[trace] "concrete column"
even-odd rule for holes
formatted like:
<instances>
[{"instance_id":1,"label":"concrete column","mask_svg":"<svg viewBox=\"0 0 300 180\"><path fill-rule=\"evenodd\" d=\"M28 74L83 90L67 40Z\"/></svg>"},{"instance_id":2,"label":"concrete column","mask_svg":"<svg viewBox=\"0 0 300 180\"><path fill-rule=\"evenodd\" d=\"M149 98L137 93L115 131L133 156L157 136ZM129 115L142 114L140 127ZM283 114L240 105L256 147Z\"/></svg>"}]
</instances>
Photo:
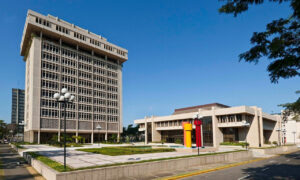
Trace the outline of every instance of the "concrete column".
<instances>
[{"instance_id":1,"label":"concrete column","mask_svg":"<svg viewBox=\"0 0 300 180\"><path fill-rule=\"evenodd\" d=\"M79 134L78 132L79 128L79 106L78 97L76 97L77 99L78 100L73 103L76 103L76 135L78 138ZM77 62L76 75L77 76L76 79L77 77L76 82L76 91L78 94L78 87L79 89L78 82L79 77L78 70L79 72L78 59L79 47L80 46L76 45L76 58ZM78 139L76 137L76 143L78 143Z\"/></svg>"},{"instance_id":2,"label":"concrete column","mask_svg":"<svg viewBox=\"0 0 300 180\"><path fill-rule=\"evenodd\" d=\"M105 141L109 140L108 139L108 134L106 130L105 135Z\"/></svg>"},{"instance_id":3,"label":"concrete column","mask_svg":"<svg viewBox=\"0 0 300 180\"><path fill-rule=\"evenodd\" d=\"M249 144L249 146L254 147L259 147L259 129L258 125L259 127L258 121L259 123L258 116L258 111L256 106L252 107L252 108L254 111L254 116L252 120L252 122L249 122L250 124L249 130L246 139L247 137L247 141ZM248 135L250 134L251 136Z\"/></svg>"},{"instance_id":4,"label":"concrete column","mask_svg":"<svg viewBox=\"0 0 300 180\"><path fill-rule=\"evenodd\" d=\"M60 131L58 131L58 142L60 142L60 135L61 137ZM77 142L76 141L76 143L77 143Z\"/></svg>"},{"instance_id":5,"label":"concrete column","mask_svg":"<svg viewBox=\"0 0 300 180\"><path fill-rule=\"evenodd\" d=\"M154 122L154 118L152 115L151 120L152 127L151 125L152 129L152 141L157 142L157 141L161 141L162 140L161 137L161 133L160 132L156 130L156 127ZM169 125L170 127L170 124Z\"/></svg>"},{"instance_id":6,"label":"concrete column","mask_svg":"<svg viewBox=\"0 0 300 180\"><path fill-rule=\"evenodd\" d=\"M258 108L259 116L259 122L260 126L259 124L260 130L259 128L260 134L260 145L263 146L264 145L264 141L263 128L263 117L261 116L263 116L262 112L262 108Z\"/></svg>"},{"instance_id":7,"label":"concrete column","mask_svg":"<svg viewBox=\"0 0 300 180\"><path fill-rule=\"evenodd\" d=\"M215 114L215 107L212 107L212 118L213 134L213 147L218 148L220 144L220 142L223 142L223 134L219 128L218 127L218 122L217 118Z\"/></svg>"},{"instance_id":8,"label":"concrete column","mask_svg":"<svg viewBox=\"0 0 300 180\"><path fill-rule=\"evenodd\" d=\"M117 142L120 142L120 133L118 131L117 138Z\"/></svg>"},{"instance_id":9,"label":"concrete column","mask_svg":"<svg viewBox=\"0 0 300 180\"><path fill-rule=\"evenodd\" d=\"M270 138L271 139L269 139L271 143L274 141L278 142L276 143L279 144L278 135L279 132L276 130L280 129L280 125L281 117L278 115L276 115L276 119L277 121L271 133ZM279 136L280 138L280 133Z\"/></svg>"},{"instance_id":10,"label":"concrete column","mask_svg":"<svg viewBox=\"0 0 300 180\"><path fill-rule=\"evenodd\" d=\"M38 144L40 144L40 130L38 130Z\"/></svg>"},{"instance_id":11,"label":"concrete column","mask_svg":"<svg viewBox=\"0 0 300 180\"><path fill-rule=\"evenodd\" d=\"M93 145L94 141L94 134L92 130L91 137L91 142Z\"/></svg>"}]
</instances>

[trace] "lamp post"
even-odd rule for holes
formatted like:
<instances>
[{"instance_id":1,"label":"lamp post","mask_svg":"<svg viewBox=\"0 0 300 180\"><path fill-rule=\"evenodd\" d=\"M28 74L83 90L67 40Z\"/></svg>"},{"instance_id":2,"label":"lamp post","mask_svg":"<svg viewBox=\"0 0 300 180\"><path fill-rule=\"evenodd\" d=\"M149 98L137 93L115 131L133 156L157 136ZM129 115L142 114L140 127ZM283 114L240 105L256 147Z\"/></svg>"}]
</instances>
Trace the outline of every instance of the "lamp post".
<instances>
[{"instance_id":1,"label":"lamp post","mask_svg":"<svg viewBox=\"0 0 300 180\"><path fill-rule=\"evenodd\" d=\"M70 94L66 88L62 88L61 93L55 93L53 97L58 103L62 103L64 107L64 170L66 170L66 106L68 103L72 103L74 101L75 97L75 96Z\"/></svg>"},{"instance_id":2,"label":"lamp post","mask_svg":"<svg viewBox=\"0 0 300 180\"><path fill-rule=\"evenodd\" d=\"M245 143L246 149L247 151L248 149L247 137L246 128L250 126L250 124L245 120L242 121L242 126L244 127L245 135L245 141L246 145Z\"/></svg>"},{"instance_id":3,"label":"lamp post","mask_svg":"<svg viewBox=\"0 0 300 180\"><path fill-rule=\"evenodd\" d=\"M291 132L293 133L294 137L294 144L296 144L295 139L295 137L296 131Z\"/></svg>"},{"instance_id":4,"label":"lamp post","mask_svg":"<svg viewBox=\"0 0 300 180\"><path fill-rule=\"evenodd\" d=\"M99 136L98 142L98 146L100 146L100 131L102 127L101 127L99 123L96 127L96 128L98 131L98 138Z\"/></svg>"}]
</instances>

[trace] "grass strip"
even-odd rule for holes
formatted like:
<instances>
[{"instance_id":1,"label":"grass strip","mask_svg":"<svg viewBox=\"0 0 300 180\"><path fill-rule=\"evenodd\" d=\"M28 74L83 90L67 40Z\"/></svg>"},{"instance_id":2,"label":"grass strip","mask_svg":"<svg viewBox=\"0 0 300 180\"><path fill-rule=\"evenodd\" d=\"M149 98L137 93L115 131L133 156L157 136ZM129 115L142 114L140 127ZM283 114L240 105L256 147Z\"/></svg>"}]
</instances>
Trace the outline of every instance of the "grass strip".
<instances>
[{"instance_id":1,"label":"grass strip","mask_svg":"<svg viewBox=\"0 0 300 180\"><path fill-rule=\"evenodd\" d=\"M117 147L110 147L94 148L82 149L78 149L78 151L90 152L91 153L101 154L113 156L123 155L142 154L152 153L169 152L173 152L176 150L172 148L155 148L153 149L149 146L138 146L134 147L130 146L119 146Z\"/></svg>"},{"instance_id":2,"label":"grass strip","mask_svg":"<svg viewBox=\"0 0 300 180\"><path fill-rule=\"evenodd\" d=\"M174 157L164 158L154 159L138 161L121 163L108 164L104 165L92 166L81 168L76 168L76 169L68 167L66 171L64 171L63 165L55 161L54 161L47 157L34 152L27 152L29 153L33 156L32 157L38 160L39 160L45 164L59 172L64 172L80 170L92 169L99 168L115 166L127 165L132 164L144 163L151 162L160 161L177 159L186 158L196 157L203 156L209 156L214 155L231 153L238 152L247 151L245 150L237 150L235 151L229 151L225 152L211 153L196 155L190 155Z\"/></svg>"},{"instance_id":3,"label":"grass strip","mask_svg":"<svg viewBox=\"0 0 300 180\"><path fill-rule=\"evenodd\" d=\"M26 152L31 155L31 157L35 159L40 161L46 165L52 168L57 171L61 172L65 172L64 167L61 163L55 161L45 156L39 154L35 152ZM66 166L66 171L71 171L75 169L69 168L71 167Z\"/></svg>"}]
</instances>

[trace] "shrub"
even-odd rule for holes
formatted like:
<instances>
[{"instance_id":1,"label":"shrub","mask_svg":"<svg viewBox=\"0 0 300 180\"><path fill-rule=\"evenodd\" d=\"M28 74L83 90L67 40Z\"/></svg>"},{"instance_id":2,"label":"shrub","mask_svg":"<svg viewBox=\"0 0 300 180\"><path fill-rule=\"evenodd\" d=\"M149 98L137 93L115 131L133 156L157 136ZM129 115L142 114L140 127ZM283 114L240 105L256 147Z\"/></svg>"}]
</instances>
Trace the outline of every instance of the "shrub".
<instances>
[{"instance_id":1,"label":"shrub","mask_svg":"<svg viewBox=\"0 0 300 180\"><path fill-rule=\"evenodd\" d=\"M269 141L265 141L265 144L271 144L271 142Z\"/></svg>"},{"instance_id":2,"label":"shrub","mask_svg":"<svg viewBox=\"0 0 300 180\"><path fill-rule=\"evenodd\" d=\"M175 143L178 144L182 144L182 140L179 138L177 139L175 139Z\"/></svg>"},{"instance_id":3,"label":"shrub","mask_svg":"<svg viewBox=\"0 0 300 180\"><path fill-rule=\"evenodd\" d=\"M245 147L246 145L249 146L249 143L243 142L223 142L219 144L222 145L227 145L236 146L240 146Z\"/></svg>"}]
</instances>

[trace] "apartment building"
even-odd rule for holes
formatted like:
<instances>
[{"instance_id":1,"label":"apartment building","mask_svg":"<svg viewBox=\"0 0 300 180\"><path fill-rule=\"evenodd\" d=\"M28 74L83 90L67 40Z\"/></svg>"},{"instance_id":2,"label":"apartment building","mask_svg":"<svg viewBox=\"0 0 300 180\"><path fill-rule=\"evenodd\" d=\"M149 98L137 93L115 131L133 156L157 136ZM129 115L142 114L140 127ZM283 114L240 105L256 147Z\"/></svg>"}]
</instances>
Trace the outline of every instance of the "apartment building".
<instances>
[{"instance_id":1,"label":"apartment building","mask_svg":"<svg viewBox=\"0 0 300 180\"><path fill-rule=\"evenodd\" d=\"M202 105L176 109L172 115L166 116L153 116L135 120L134 123L139 125L139 131L145 132L145 143L162 141L167 142L183 142L183 123L193 123L193 118L197 113L204 118L202 118L203 140L204 146L218 147L221 142L248 142L253 147L260 147L271 142L280 140L280 135L277 130L280 126L281 119L280 115L271 115L263 112L261 108L254 106L243 106L231 107L218 103L213 103L211 104L206 104ZM193 130L192 135L192 141L195 142L195 132ZM194 124L193 129L195 129Z\"/></svg>"},{"instance_id":2,"label":"apartment building","mask_svg":"<svg viewBox=\"0 0 300 180\"><path fill-rule=\"evenodd\" d=\"M18 125L24 121L24 105L25 91L21 89L17 89L13 88L12 91L12 101L11 118L11 124L18 124L16 125L21 126L18 130L21 130L22 128L22 125ZM19 132L21 131L17 131Z\"/></svg>"},{"instance_id":3,"label":"apartment building","mask_svg":"<svg viewBox=\"0 0 300 180\"><path fill-rule=\"evenodd\" d=\"M86 142L90 142L108 140L114 133L119 137L122 132L122 68L123 64L128 58L128 50L108 42L106 38L50 15L45 16L29 9L27 15L22 38L21 47L21 53L26 63L25 94L25 116L24 141L31 142L44 143L56 135L60 138L63 127L63 119L65 115L60 104L53 99L53 94L58 92L63 88L67 88L70 93L75 96L75 102L66 106L66 127L68 136L81 136L85 138ZM101 131L96 130L97 125L101 125Z\"/></svg>"}]
</instances>

